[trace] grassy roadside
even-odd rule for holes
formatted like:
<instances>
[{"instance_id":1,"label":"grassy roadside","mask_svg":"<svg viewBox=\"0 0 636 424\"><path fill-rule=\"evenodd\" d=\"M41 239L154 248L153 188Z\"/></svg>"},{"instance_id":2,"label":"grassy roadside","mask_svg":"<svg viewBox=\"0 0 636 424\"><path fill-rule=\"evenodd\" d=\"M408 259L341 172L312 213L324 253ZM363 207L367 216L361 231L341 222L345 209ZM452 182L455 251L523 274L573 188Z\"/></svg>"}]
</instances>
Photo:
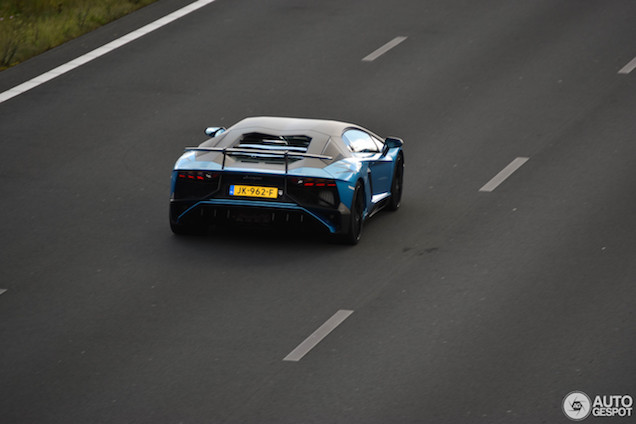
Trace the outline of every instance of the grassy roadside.
<instances>
[{"instance_id":1,"label":"grassy roadside","mask_svg":"<svg viewBox=\"0 0 636 424\"><path fill-rule=\"evenodd\" d=\"M151 3L157 0L0 0L0 70L3 70L105 24Z\"/></svg>"}]
</instances>

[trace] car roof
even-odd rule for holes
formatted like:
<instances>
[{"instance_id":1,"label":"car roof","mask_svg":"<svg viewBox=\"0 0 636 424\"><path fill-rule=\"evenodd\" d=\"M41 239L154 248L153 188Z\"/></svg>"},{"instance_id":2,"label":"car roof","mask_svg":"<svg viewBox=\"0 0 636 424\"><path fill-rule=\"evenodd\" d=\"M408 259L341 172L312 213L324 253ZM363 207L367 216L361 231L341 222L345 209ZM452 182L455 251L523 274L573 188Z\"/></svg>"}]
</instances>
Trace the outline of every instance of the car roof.
<instances>
[{"instance_id":1,"label":"car roof","mask_svg":"<svg viewBox=\"0 0 636 424\"><path fill-rule=\"evenodd\" d=\"M252 133L259 133L277 136L307 136L311 138L307 153L324 154L326 150L335 148L339 151L338 157L349 156L350 152L342 140L341 136L345 130L350 128L365 129L354 124L332 120L304 118L263 116L245 118L230 127L220 135L204 142L200 146L211 147L232 147L237 146L243 136Z\"/></svg>"},{"instance_id":2,"label":"car roof","mask_svg":"<svg viewBox=\"0 0 636 424\"><path fill-rule=\"evenodd\" d=\"M349 123L332 120L303 118L283 117L262 116L260 117L249 117L244 119L233 125L230 129L235 129L251 131L255 129L274 132L278 135L285 135L289 133L300 133L309 131L322 133L329 136L340 136L344 130L350 127L357 127L356 125Z\"/></svg>"}]
</instances>

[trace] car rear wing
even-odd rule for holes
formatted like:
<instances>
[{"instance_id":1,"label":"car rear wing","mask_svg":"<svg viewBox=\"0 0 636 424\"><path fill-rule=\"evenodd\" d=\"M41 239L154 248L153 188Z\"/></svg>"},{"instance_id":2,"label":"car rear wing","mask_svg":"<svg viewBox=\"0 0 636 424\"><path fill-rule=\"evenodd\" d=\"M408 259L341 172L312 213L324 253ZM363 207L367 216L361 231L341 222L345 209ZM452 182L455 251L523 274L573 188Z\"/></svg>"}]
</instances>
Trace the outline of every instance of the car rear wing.
<instances>
[{"instance_id":1,"label":"car rear wing","mask_svg":"<svg viewBox=\"0 0 636 424\"><path fill-rule=\"evenodd\" d=\"M223 152L222 170L225 166L226 156L229 154L244 154L269 157L279 157L284 158L285 168L285 174L288 174L289 158L308 158L324 160L330 160L334 159L330 156L306 153L284 150L272 150L266 149L244 148L227 147L223 148L219 147L186 147L185 151Z\"/></svg>"}]
</instances>

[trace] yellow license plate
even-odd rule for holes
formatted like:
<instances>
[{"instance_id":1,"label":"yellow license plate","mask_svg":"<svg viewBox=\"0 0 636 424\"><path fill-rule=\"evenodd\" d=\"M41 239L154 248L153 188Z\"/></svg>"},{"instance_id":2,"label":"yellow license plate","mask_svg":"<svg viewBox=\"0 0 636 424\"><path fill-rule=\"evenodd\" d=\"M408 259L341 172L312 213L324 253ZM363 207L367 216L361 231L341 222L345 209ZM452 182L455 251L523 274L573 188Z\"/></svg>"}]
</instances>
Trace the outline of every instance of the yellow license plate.
<instances>
[{"instance_id":1,"label":"yellow license plate","mask_svg":"<svg viewBox=\"0 0 636 424\"><path fill-rule=\"evenodd\" d=\"M272 198L274 199L278 197L278 187L247 186L249 185L230 185L230 195L233 196L254 197L261 198Z\"/></svg>"}]
</instances>

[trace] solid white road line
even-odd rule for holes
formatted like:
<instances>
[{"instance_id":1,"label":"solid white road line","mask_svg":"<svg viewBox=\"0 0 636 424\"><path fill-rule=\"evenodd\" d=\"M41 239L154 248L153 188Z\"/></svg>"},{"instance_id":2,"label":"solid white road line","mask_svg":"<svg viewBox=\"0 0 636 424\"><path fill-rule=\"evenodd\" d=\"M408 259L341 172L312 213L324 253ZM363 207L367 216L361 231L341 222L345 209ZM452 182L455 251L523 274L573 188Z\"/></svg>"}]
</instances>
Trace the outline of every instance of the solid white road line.
<instances>
[{"instance_id":1,"label":"solid white road line","mask_svg":"<svg viewBox=\"0 0 636 424\"><path fill-rule=\"evenodd\" d=\"M485 192L491 192L511 175L525 163L530 158L524 157L519 157L515 159L492 179L478 191Z\"/></svg>"},{"instance_id":2,"label":"solid white road line","mask_svg":"<svg viewBox=\"0 0 636 424\"><path fill-rule=\"evenodd\" d=\"M373 61L382 55L398 45L402 42L407 39L407 37L399 36L390 41L361 60L365 62L369 62Z\"/></svg>"},{"instance_id":3,"label":"solid white road line","mask_svg":"<svg viewBox=\"0 0 636 424\"><path fill-rule=\"evenodd\" d=\"M8 289L0 289L0 295L4 294L7 290Z\"/></svg>"},{"instance_id":4,"label":"solid white road line","mask_svg":"<svg viewBox=\"0 0 636 424\"><path fill-rule=\"evenodd\" d=\"M283 359L285 361L292 361L297 362L303 357L348 317L354 312L350 310L339 310L321 326Z\"/></svg>"},{"instance_id":5,"label":"solid white road line","mask_svg":"<svg viewBox=\"0 0 636 424\"><path fill-rule=\"evenodd\" d=\"M635 68L636 70L636 56L635 58L622 68L618 73L621 74L627 74L631 73Z\"/></svg>"},{"instance_id":6,"label":"solid white road line","mask_svg":"<svg viewBox=\"0 0 636 424\"><path fill-rule=\"evenodd\" d=\"M0 104L10 99L34 88L50 80L66 73L139 38L176 20L189 14L215 1L216 0L199 0L149 24L100 47L71 61L4 92L0 93Z\"/></svg>"}]
</instances>

